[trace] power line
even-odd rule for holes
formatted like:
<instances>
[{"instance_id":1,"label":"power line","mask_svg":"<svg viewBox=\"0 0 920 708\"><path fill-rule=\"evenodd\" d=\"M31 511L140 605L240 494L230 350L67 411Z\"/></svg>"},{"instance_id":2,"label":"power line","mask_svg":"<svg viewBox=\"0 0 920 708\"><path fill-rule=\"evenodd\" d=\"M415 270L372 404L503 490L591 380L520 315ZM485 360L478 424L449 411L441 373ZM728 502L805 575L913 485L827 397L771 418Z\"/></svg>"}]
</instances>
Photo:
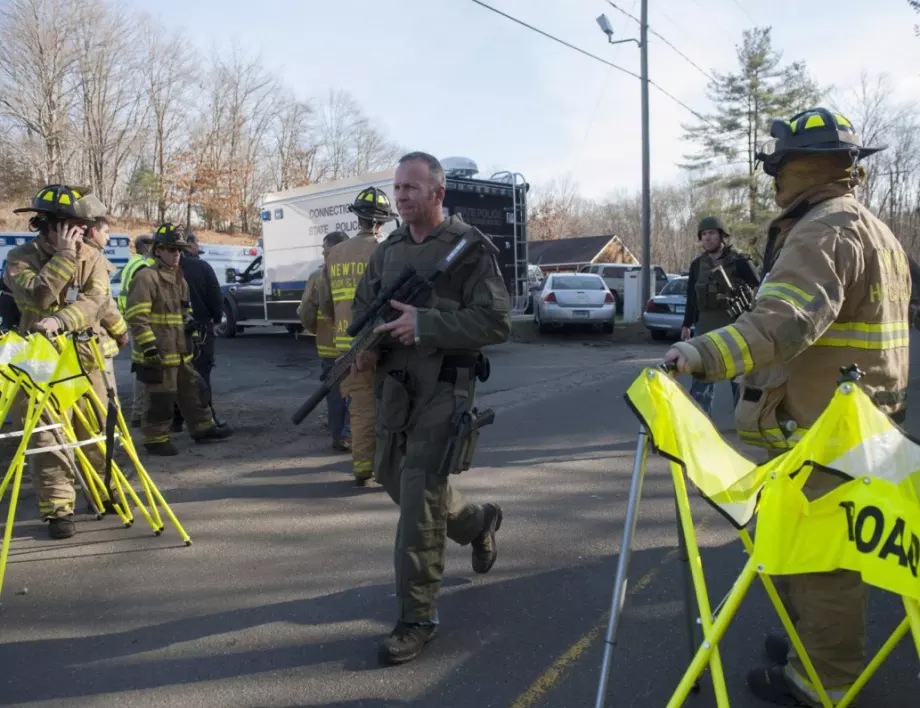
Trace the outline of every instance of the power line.
<instances>
[{"instance_id":1,"label":"power line","mask_svg":"<svg viewBox=\"0 0 920 708\"><path fill-rule=\"evenodd\" d=\"M533 26L525 22L479 0L472 0L473 2L506 18L569 48L629 75L635 78L642 79L639 75L578 47Z\"/></svg>"},{"instance_id":2,"label":"power line","mask_svg":"<svg viewBox=\"0 0 920 708\"><path fill-rule=\"evenodd\" d=\"M738 0L733 0L734 4L741 10L752 24L756 26L756 22L745 8L741 4Z\"/></svg>"},{"instance_id":3,"label":"power line","mask_svg":"<svg viewBox=\"0 0 920 708\"><path fill-rule=\"evenodd\" d=\"M471 1L537 33L608 66L641 80L641 76L591 53L535 27L479 0ZM649 78L648 83L683 108L702 121L715 127L711 121L684 103Z\"/></svg>"},{"instance_id":4,"label":"power line","mask_svg":"<svg viewBox=\"0 0 920 708\"><path fill-rule=\"evenodd\" d=\"M703 69L680 50L666 38L649 26L648 32L654 35L660 39L676 53L707 78L711 81L715 81L715 79L710 73ZM629 13L623 10L610 0L606 0L607 3L617 10L639 24L639 20Z\"/></svg>"}]
</instances>

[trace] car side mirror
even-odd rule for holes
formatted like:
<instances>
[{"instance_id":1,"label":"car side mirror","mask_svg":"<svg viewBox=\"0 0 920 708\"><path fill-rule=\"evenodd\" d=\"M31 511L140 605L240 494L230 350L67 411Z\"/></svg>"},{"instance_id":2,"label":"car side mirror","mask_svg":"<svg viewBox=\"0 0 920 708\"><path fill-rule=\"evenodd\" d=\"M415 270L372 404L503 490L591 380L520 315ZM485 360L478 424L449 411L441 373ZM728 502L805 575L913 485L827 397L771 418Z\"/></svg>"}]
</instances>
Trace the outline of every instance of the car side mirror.
<instances>
[{"instance_id":1,"label":"car side mirror","mask_svg":"<svg viewBox=\"0 0 920 708\"><path fill-rule=\"evenodd\" d=\"M236 269L231 267L226 269L225 274L225 278L227 283L236 283L238 279L239 275Z\"/></svg>"}]
</instances>

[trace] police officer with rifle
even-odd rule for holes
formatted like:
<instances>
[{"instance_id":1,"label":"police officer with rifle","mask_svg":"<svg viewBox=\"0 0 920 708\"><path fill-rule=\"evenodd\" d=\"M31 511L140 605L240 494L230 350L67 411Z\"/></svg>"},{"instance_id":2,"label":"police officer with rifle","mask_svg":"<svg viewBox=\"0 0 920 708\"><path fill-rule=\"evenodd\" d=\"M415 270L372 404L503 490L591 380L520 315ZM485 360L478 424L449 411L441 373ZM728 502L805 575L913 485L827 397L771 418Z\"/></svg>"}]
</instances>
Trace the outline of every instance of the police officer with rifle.
<instances>
[{"instance_id":1,"label":"police officer with rifle","mask_svg":"<svg viewBox=\"0 0 920 708\"><path fill-rule=\"evenodd\" d=\"M689 270L686 311L680 338L685 341L691 338L691 327L695 327L695 335L699 336L729 324L751 305L753 289L757 287L759 278L748 257L734 249L730 242L731 236L727 231L721 217L708 216L699 221L697 237L704 251L691 262ZM707 414L711 417L714 383L694 380L689 393ZM738 384L732 380L732 393L736 406L738 401Z\"/></svg>"},{"instance_id":2,"label":"police officer with rifle","mask_svg":"<svg viewBox=\"0 0 920 708\"><path fill-rule=\"evenodd\" d=\"M468 468L479 429L492 421L493 413L473 408L476 381L488 378L488 362L480 351L484 346L506 341L510 333L510 301L495 258L496 248L485 235L456 216L445 219L442 206L445 192L445 173L438 160L429 154L417 152L404 155L397 167L394 188L397 209L404 222L376 249L356 290L350 334L357 334L350 350L336 364L322 388L293 417L298 423L321 399L331 383L351 366L360 371L374 370L377 418L374 472L378 481L400 508L395 554L398 620L392 632L380 645L380 659L388 665L413 661L438 631L436 602L443 574L446 538L472 547L472 567L476 573L488 573L497 558L495 535L502 523L502 509L495 503L480 505L467 502L449 483L449 475Z\"/></svg>"}]
</instances>

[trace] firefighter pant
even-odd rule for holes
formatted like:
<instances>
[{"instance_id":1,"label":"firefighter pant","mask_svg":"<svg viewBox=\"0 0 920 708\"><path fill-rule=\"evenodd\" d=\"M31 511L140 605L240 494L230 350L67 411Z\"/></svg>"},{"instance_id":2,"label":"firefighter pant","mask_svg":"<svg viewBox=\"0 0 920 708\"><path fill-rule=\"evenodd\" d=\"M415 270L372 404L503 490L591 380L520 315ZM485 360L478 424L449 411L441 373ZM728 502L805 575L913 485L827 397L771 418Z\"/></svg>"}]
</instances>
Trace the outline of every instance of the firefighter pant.
<instances>
[{"instance_id":1,"label":"firefighter pant","mask_svg":"<svg viewBox=\"0 0 920 708\"><path fill-rule=\"evenodd\" d=\"M847 688L858 678L864 667L869 590L858 573L849 571L795 575L774 578L774 582L821 680L827 690ZM803 489L807 498L814 499L824 495L843 481L827 473L813 470ZM795 672L805 687L810 687L805 670L793 648L789 655L789 669Z\"/></svg>"},{"instance_id":2,"label":"firefighter pant","mask_svg":"<svg viewBox=\"0 0 920 708\"><path fill-rule=\"evenodd\" d=\"M382 414L377 424L375 471L377 479L400 508L395 544L395 576L400 620L409 623L437 622L436 604L444 570L447 537L461 545L468 545L483 531L484 507L468 503L441 472L443 456L451 435L455 400L453 385L439 381L433 390L421 390L411 403L420 409L412 417L418 422L402 432L390 432ZM381 398L377 410L391 410Z\"/></svg>"},{"instance_id":3,"label":"firefighter pant","mask_svg":"<svg viewBox=\"0 0 920 708\"><path fill-rule=\"evenodd\" d=\"M58 451L30 455L27 459L41 519L69 516L74 514L75 496L76 463L75 454L72 450ZM33 433L29 445L30 449L61 445L67 442L63 432L59 429ZM99 474L103 474L105 457L95 443L80 448L90 463ZM104 432L104 410L98 410L85 396L77 404L92 426L94 418L89 415L91 411ZM106 401L106 388L102 373L97 370L89 375L93 388L103 405ZM77 439L84 440L98 436L97 431L86 429L71 411L68 417L72 420ZM27 407L27 398L20 395L16 402L16 419L23 422ZM51 416L46 412L41 415L37 428L54 424Z\"/></svg>"},{"instance_id":4,"label":"firefighter pant","mask_svg":"<svg viewBox=\"0 0 920 708\"><path fill-rule=\"evenodd\" d=\"M352 438L353 473L356 479L367 479L374 476L374 466L376 437L375 430L376 408L374 396L373 371L350 374L342 381L340 389L347 402Z\"/></svg>"},{"instance_id":5,"label":"firefighter pant","mask_svg":"<svg viewBox=\"0 0 920 708\"><path fill-rule=\"evenodd\" d=\"M326 397L327 416L329 424L329 429L334 442L351 437L350 420L348 406L340 390L340 386L336 383ZM321 361L321 376L325 376L335 363L336 359L323 357Z\"/></svg>"},{"instance_id":6,"label":"firefighter pant","mask_svg":"<svg viewBox=\"0 0 920 708\"><path fill-rule=\"evenodd\" d=\"M177 403L184 417L189 423L189 430L193 437L201 434L216 426L211 411L207 404L208 394L203 380L189 362L176 366L163 367L164 380L160 383L145 385L147 397L142 424L142 438L144 444L167 442L173 417L173 405Z\"/></svg>"},{"instance_id":7,"label":"firefighter pant","mask_svg":"<svg viewBox=\"0 0 920 708\"><path fill-rule=\"evenodd\" d=\"M200 346L198 355L193 359L192 364L195 370L203 379L207 389L207 395L206 404L211 410L212 416L215 416L212 403L211 372L215 365L215 337L212 333L203 337L203 342ZM184 422L184 417L177 403L173 410L173 421L177 426L181 426Z\"/></svg>"}]
</instances>

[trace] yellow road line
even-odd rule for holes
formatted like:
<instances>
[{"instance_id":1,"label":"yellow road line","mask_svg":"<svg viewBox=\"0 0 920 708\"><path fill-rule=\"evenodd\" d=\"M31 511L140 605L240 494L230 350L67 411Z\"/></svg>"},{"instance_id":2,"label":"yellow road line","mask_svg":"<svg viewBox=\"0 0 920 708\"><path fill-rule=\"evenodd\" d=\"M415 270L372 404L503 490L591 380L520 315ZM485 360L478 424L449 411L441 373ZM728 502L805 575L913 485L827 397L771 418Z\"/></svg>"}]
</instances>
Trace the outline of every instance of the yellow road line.
<instances>
[{"instance_id":1,"label":"yellow road line","mask_svg":"<svg viewBox=\"0 0 920 708\"><path fill-rule=\"evenodd\" d=\"M511 704L509 708L531 708L557 686L566 671L606 630L610 612L606 611L600 618L597 624L554 661L546 671L537 679ZM638 580L626 593L628 598L643 590L651 584L664 566L671 562L679 554L676 548L665 554L661 561ZM704 519L696 528L697 533L703 529L708 520Z\"/></svg>"}]
</instances>

